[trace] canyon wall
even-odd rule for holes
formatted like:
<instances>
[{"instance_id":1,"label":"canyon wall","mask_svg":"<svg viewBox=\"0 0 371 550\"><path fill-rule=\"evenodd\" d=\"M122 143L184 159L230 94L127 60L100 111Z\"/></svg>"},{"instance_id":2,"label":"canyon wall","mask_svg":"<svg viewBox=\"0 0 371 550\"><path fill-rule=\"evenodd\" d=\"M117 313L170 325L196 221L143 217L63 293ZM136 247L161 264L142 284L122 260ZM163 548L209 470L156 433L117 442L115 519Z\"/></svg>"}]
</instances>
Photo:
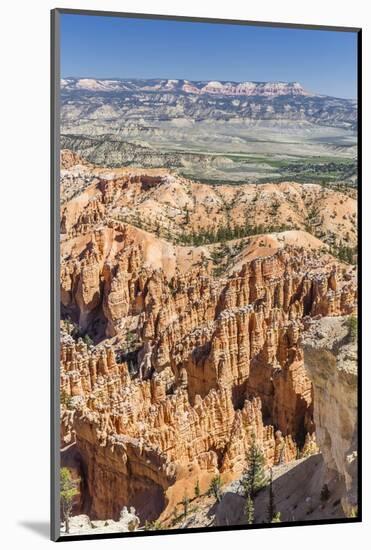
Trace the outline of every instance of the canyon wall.
<instances>
[{"instance_id":1,"label":"canyon wall","mask_svg":"<svg viewBox=\"0 0 371 550\"><path fill-rule=\"evenodd\" d=\"M315 433L317 420L322 427L321 417L313 418L313 387L303 363L302 334L310 319L354 314L357 298L355 268L330 256L328 245L301 229L266 235L259 234L272 215L276 225L291 217L293 223L305 228L317 205L327 240L345 226L352 241L355 224L354 199L314 185L285 184L235 187L201 185L159 170L121 169L100 169L80 162L76 156L65 151L62 160L61 257L61 460L79 480L80 494L75 503L74 514L87 514L92 520L118 519L123 506L133 506L142 522L168 518L185 495L192 496L197 480L204 492L217 473L227 480L238 478L246 465L246 454L254 439L262 449L268 466L289 462L310 449L317 451ZM250 227L255 226L253 237L232 239L243 225ZM227 227L222 249L215 242L217 227ZM185 229L190 243L183 242ZM229 221L236 223L233 234ZM226 254L225 265L219 261Z\"/></svg>"},{"instance_id":2,"label":"canyon wall","mask_svg":"<svg viewBox=\"0 0 371 550\"><path fill-rule=\"evenodd\" d=\"M315 404L314 411L314 418L316 429L317 442L322 453L330 476L335 472L344 485L342 503L344 511L347 515L351 515L357 507L357 454L358 442L357 438L358 428L357 424L358 396L357 356L355 318L343 317L326 318L309 323L303 339L304 355L304 360L307 373L313 384L313 388Z\"/></svg>"},{"instance_id":3,"label":"canyon wall","mask_svg":"<svg viewBox=\"0 0 371 550\"><path fill-rule=\"evenodd\" d=\"M163 271L144 267L140 247L132 243L118 252L114 261L106 262L99 246L87 248L87 256L81 255L67 275L62 269L63 300L72 315L77 315L81 327L101 320L111 338L97 345L87 344L68 333L70 323L62 321L61 362L62 424L62 448L71 445L77 454L85 497L80 509L93 518L117 517L123 505L135 506L142 521L155 519L161 514L170 513L182 497L181 491L192 492L196 478L209 479L218 472L231 476L239 475L244 467L246 453L253 438L262 446L268 465L292 460L303 447L305 439L314 438L312 388L303 366L303 353L300 344L303 317L353 312L356 287L343 270L324 261L320 254L292 248L246 263L240 272L216 282L204 266L168 279ZM119 354L126 345L128 327L134 332L138 347L135 352ZM126 233L123 229L120 243L126 244Z\"/></svg>"}]
</instances>

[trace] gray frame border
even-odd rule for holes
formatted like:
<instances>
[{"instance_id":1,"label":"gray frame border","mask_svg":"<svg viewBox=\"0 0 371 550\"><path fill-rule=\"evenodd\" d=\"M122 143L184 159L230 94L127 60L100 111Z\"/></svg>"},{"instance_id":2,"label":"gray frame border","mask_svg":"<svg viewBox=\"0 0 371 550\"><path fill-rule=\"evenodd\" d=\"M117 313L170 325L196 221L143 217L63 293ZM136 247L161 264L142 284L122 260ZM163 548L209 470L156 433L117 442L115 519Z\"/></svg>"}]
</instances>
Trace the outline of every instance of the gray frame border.
<instances>
[{"instance_id":1,"label":"gray frame border","mask_svg":"<svg viewBox=\"0 0 371 550\"><path fill-rule=\"evenodd\" d=\"M51 363L50 436L51 463L50 480L50 539L56 542L163 535L168 534L185 534L258 529L270 529L286 527L354 523L362 522L362 347L362 181L362 28L309 24L279 23L233 19L206 18L187 16L180 16L62 8L56 8L50 11L51 19L50 58L51 62L50 131L51 186L50 191L51 206L50 215L51 232L50 237L51 277L50 290ZM357 148L358 180L361 184L358 188L357 212L358 216L358 284L359 291L358 304L359 316L357 350L358 376L358 516L354 518L346 518L327 520L308 520L270 524L214 527L187 529L176 529L157 531L147 531L128 533L112 533L93 535L72 535L65 538L60 535L59 477L60 459L60 370L59 366L60 354L60 338L59 334L60 314L60 189L59 185L60 165L60 18L62 14L176 21L200 23L229 24L243 26L256 26L340 32L352 32L357 34L357 79L358 123Z\"/></svg>"},{"instance_id":2,"label":"gray frame border","mask_svg":"<svg viewBox=\"0 0 371 550\"><path fill-rule=\"evenodd\" d=\"M60 458L60 347L59 327L60 323L60 233L60 188L59 184L60 170L60 50L60 17L59 10L52 10L51 15L51 93L50 101L51 107L51 124L50 128L51 142L51 189L50 193L51 205L51 278L51 377L51 432L50 436L51 456L51 485L50 496L51 500L50 519L50 536L53 541L57 541L60 536L60 494L59 482Z\"/></svg>"}]
</instances>

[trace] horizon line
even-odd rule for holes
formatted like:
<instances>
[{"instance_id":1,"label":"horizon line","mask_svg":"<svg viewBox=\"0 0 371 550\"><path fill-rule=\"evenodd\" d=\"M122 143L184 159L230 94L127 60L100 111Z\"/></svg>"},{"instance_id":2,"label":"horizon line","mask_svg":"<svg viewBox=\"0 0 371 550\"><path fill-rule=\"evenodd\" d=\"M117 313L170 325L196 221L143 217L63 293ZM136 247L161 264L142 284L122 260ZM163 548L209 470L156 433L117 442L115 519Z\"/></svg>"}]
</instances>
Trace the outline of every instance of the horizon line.
<instances>
[{"instance_id":1,"label":"horizon line","mask_svg":"<svg viewBox=\"0 0 371 550\"><path fill-rule=\"evenodd\" d=\"M275 83L292 84L298 84L306 91L310 92L313 96L320 97L330 97L336 99L342 99L352 101L357 101L357 97L344 97L314 92L305 88L299 80L292 80L288 81L282 80L234 80L210 79L202 80L185 78L165 77L155 76L157 77L148 77L108 76L102 77L87 75L71 76L73 75L65 76L61 75L60 80L77 79L88 79L105 81L103 80L129 80L133 81L148 80L172 80L194 82L203 82L207 83L211 82L230 83L248 83L246 82L257 84Z\"/></svg>"}]
</instances>

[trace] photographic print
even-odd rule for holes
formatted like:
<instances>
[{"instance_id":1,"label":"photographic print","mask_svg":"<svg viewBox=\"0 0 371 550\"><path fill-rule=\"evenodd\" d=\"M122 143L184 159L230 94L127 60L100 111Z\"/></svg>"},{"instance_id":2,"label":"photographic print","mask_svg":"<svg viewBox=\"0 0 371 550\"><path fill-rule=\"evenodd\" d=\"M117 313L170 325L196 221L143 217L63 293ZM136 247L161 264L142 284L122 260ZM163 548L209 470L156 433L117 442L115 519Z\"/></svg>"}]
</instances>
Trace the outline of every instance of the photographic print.
<instances>
[{"instance_id":1,"label":"photographic print","mask_svg":"<svg viewBox=\"0 0 371 550\"><path fill-rule=\"evenodd\" d=\"M54 539L102 537L355 521L360 521L358 413L358 209L360 192L358 98L360 30L59 10L53 12L54 64L54 182L55 259L54 410Z\"/></svg>"}]
</instances>

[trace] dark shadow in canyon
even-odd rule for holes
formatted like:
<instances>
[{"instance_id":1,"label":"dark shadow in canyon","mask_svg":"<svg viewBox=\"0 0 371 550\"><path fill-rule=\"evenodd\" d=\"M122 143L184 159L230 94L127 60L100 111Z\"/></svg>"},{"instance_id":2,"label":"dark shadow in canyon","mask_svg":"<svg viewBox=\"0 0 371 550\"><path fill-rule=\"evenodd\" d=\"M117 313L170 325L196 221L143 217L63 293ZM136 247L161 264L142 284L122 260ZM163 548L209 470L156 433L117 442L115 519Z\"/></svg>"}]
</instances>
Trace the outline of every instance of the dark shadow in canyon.
<instances>
[{"instance_id":1,"label":"dark shadow in canyon","mask_svg":"<svg viewBox=\"0 0 371 550\"><path fill-rule=\"evenodd\" d=\"M76 444L72 444L66 448L61 450L61 467L68 467L72 473L72 477L79 480L79 495L75 498L73 511L74 515L83 514L89 514L91 506L91 497L89 493L87 481L87 468L79 452L76 447Z\"/></svg>"},{"instance_id":2,"label":"dark shadow in canyon","mask_svg":"<svg viewBox=\"0 0 371 550\"><path fill-rule=\"evenodd\" d=\"M88 467L82 455L75 444L72 444L61 451L61 467L68 467L71 472L74 479L79 479L79 494L75 498L73 510L73 515L87 514L93 520L99 520L112 519L117 522L120 517L121 510L125 505L129 510L133 505L136 514L139 518L142 525L147 521L155 521L161 514L167 505L167 500L163 488L158 484L146 477L140 479L134 475L129 470L126 480L131 479L131 487L128 491L127 498L117 502L109 517L101 517L96 515L92 510L94 507L94 497L89 493L88 478ZM123 484L125 480L123 477Z\"/></svg>"},{"instance_id":3,"label":"dark shadow in canyon","mask_svg":"<svg viewBox=\"0 0 371 550\"><path fill-rule=\"evenodd\" d=\"M344 514L340 502L343 486L336 476L327 481L330 492L329 498L325 502L321 498L321 491L325 481L326 470L321 453L309 457L290 467L290 464L282 465L283 474L273 481L272 486L276 511L281 512L281 521L285 522L310 520L343 518ZM222 502L216 509L216 525L246 525L245 499L242 495L235 492L226 492L223 496ZM267 510L269 502L269 485L259 492L254 502L256 523L267 523Z\"/></svg>"}]
</instances>

